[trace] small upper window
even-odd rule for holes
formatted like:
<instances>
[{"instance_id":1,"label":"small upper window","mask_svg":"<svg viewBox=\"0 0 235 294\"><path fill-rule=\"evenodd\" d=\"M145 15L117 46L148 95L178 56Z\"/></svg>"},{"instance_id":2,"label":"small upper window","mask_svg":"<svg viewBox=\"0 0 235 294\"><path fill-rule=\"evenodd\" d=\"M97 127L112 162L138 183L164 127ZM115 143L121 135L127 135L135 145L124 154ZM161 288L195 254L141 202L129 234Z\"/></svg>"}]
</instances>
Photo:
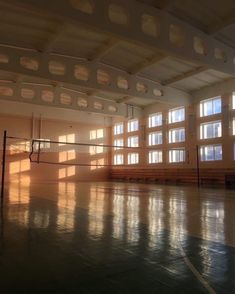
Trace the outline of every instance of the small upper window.
<instances>
[{"instance_id":1,"label":"small upper window","mask_svg":"<svg viewBox=\"0 0 235 294\"><path fill-rule=\"evenodd\" d=\"M152 114L150 115L148 120L149 126L149 128L155 127L162 126L162 113L155 113L157 114Z\"/></svg>"},{"instance_id":2,"label":"small upper window","mask_svg":"<svg viewBox=\"0 0 235 294\"><path fill-rule=\"evenodd\" d=\"M221 113L221 97L215 97L213 98L201 101L200 104L200 117L208 116Z\"/></svg>"},{"instance_id":3,"label":"small upper window","mask_svg":"<svg viewBox=\"0 0 235 294\"><path fill-rule=\"evenodd\" d=\"M131 132L138 131L139 127L139 123L137 119L133 119L133 120L128 121L128 132Z\"/></svg>"},{"instance_id":4,"label":"small upper window","mask_svg":"<svg viewBox=\"0 0 235 294\"><path fill-rule=\"evenodd\" d=\"M185 120L185 108L183 107L179 107L181 108L177 108L169 110L168 119L169 119L169 123L175 123L180 122Z\"/></svg>"},{"instance_id":5,"label":"small upper window","mask_svg":"<svg viewBox=\"0 0 235 294\"><path fill-rule=\"evenodd\" d=\"M123 134L124 126L122 122L120 123L118 123L114 125L114 135Z\"/></svg>"}]
</instances>

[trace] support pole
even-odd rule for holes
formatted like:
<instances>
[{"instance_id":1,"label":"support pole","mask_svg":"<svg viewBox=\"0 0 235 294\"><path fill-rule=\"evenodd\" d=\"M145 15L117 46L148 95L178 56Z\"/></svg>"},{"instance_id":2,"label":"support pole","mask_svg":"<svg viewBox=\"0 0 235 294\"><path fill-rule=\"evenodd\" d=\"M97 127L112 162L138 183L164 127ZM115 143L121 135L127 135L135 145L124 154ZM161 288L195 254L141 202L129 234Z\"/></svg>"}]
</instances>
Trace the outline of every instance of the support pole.
<instances>
[{"instance_id":1,"label":"support pole","mask_svg":"<svg viewBox=\"0 0 235 294\"><path fill-rule=\"evenodd\" d=\"M1 186L1 201L3 201L4 197L4 192L5 176L5 172L6 156L6 142L7 136L7 132L5 129L3 139L3 146L2 163L2 169Z\"/></svg>"},{"instance_id":2,"label":"support pole","mask_svg":"<svg viewBox=\"0 0 235 294\"><path fill-rule=\"evenodd\" d=\"M197 156L197 182L199 188L200 186L200 173L199 158L199 147L197 144L196 148Z\"/></svg>"}]
</instances>

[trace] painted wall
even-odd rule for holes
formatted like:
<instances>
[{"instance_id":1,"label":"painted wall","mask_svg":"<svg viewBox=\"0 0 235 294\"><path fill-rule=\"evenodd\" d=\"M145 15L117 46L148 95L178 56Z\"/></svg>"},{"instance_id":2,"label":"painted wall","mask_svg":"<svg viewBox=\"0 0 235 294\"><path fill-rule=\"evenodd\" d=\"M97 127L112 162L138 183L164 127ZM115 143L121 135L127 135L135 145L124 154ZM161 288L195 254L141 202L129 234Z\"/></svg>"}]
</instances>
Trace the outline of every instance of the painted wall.
<instances>
[{"instance_id":1,"label":"painted wall","mask_svg":"<svg viewBox=\"0 0 235 294\"><path fill-rule=\"evenodd\" d=\"M40 157L40 161L45 161L58 164L29 163L29 153L31 149L30 141L21 139L7 139L7 146L8 151L7 156L7 162L6 177L7 181L41 182L48 181L70 181L103 180L107 179L108 173L107 167L99 166L77 166L77 164L83 164L104 165L109 163L110 154L108 149L100 147L89 146L83 147L74 145L54 144L50 143L50 148L41 148ZM41 121L39 116L35 114L34 118L26 116L20 116L5 114L0 114L0 143L2 147L2 139L3 131L7 130L8 136L23 138L35 138L48 139L56 141L71 142L79 142L91 144L109 144L109 127L104 125L104 119L96 124L86 118L88 123L63 120L51 119L42 117ZM32 158L37 161L37 150Z\"/></svg>"}]
</instances>

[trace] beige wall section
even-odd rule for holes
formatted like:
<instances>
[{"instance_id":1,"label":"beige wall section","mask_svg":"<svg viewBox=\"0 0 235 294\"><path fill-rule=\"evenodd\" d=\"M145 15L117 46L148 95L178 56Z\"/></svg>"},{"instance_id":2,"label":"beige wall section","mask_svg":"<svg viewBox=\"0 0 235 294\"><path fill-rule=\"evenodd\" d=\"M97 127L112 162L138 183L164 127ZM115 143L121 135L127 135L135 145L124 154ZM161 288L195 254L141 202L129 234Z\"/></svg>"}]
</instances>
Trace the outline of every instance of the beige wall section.
<instances>
[{"instance_id":1,"label":"beige wall section","mask_svg":"<svg viewBox=\"0 0 235 294\"><path fill-rule=\"evenodd\" d=\"M56 181L105 180L108 176L108 171L107 167L81 167L72 164L78 163L104 164L108 164L110 156L107 149L97 151L94 147L77 147L73 145L60 146L57 144L51 144L50 149L44 149L39 159L52 162L69 163L69 166L31 163L28 158L27 145L24 140L16 140L8 139L7 143L9 151L7 158L7 180L16 181L44 182L45 181ZM45 114L42 115L42 121L40 122L40 118L37 113L34 117L34 138L39 138L63 141L80 142L94 144L109 144L110 133L110 129L106 118L99 117L96 124L86 116L86 123L82 122L44 118ZM30 139L32 134L33 118L26 116L20 116L4 114L0 113L0 143L2 147L2 139L3 131L7 130L9 136L13 136ZM41 135L40 132L40 125L41 123Z\"/></svg>"}]
</instances>

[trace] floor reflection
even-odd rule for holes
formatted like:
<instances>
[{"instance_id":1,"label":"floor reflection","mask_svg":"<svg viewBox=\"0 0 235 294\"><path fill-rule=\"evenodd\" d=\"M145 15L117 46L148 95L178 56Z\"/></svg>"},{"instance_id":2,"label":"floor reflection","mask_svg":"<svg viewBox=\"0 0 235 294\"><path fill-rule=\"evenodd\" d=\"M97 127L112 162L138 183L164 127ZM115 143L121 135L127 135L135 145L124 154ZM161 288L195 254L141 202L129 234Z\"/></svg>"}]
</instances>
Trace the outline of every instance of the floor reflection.
<instances>
[{"instance_id":1,"label":"floor reflection","mask_svg":"<svg viewBox=\"0 0 235 294\"><path fill-rule=\"evenodd\" d=\"M235 206L235 199L232 191L205 189L198 190L190 187L158 186L154 185L114 183L84 183L62 182L56 184L34 185L29 180L22 182L12 182L8 187L7 197L4 204L4 231L1 235L1 249L2 263L0 267L0 272L7 281L7 272L11 270L17 276L21 276L21 271L17 268L7 267L8 261L11 255L13 264L18 262L18 256L22 256L25 261L25 270L34 274L38 273L37 267L31 268L31 263L36 261L39 265L53 264L52 268L45 270L45 274L51 274L56 280L56 287L58 293L66 293L67 281L55 278L75 271L80 278L81 282L72 274L70 278L76 288L86 293L94 291L91 281L97 274L103 282L98 285L95 293L102 292L104 285L112 292L112 285L116 285L117 293L122 293L125 287L130 287L127 293L131 293L136 286L140 293L156 293L156 289L161 289L160 293L177 292L186 287L191 288L197 293L204 292L203 286L198 280L185 262L184 254L208 283L220 293L225 289L229 291L235 287L233 276L235 272L235 240L234 236L235 220L234 212ZM47 284L46 277L42 272L41 279ZM34 289L34 285L30 283L30 290ZM148 284L155 285L151 288ZM30 281L35 279L31 276Z\"/></svg>"}]
</instances>

